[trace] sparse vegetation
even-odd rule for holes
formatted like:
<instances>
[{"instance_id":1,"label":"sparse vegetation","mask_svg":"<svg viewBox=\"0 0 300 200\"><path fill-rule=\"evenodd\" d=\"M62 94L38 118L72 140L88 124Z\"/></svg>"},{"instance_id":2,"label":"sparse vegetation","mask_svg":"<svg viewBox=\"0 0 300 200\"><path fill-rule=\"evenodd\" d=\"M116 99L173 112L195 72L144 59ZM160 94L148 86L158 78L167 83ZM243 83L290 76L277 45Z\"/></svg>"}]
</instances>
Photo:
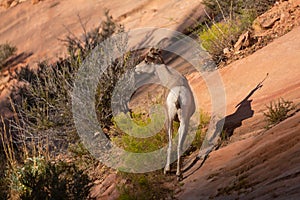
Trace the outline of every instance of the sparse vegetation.
<instances>
[{"instance_id":1,"label":"sparse vegetation","mask_svg":"<svg viewBox=\"0 0 300 200\"><path fill-rule=\"evenodd\" d=\"M204 139L208 126L208 125L210 121L210 116L202 111L200 111L200 120L198 128L197 128L195 137L192 143L187 152L187 153L195 151L200 149Z\"/></svg>"},{"instance_id":2,"label":"sparse vegetation","mask_svg":"<svg viewBox=\"0 0 300 200\"><path fill-rule=\"evenodd\" d=\"M208 10L207 15L207 19L197 32L203 46L208 52L212 54L213 58L218 64L222 62L226 61L228 53L232 50L240 35L244 32L251 28L252 23L256 17L266 11L269 7L275 3L275 1L246 1L234 0L230 1L216 0L206 0L202 2Z\"/></svg>"},{"instance_id":3,"label":"sparse vegetation","mask_svg":"<svg viewBox=\"0 0 300 200\"><path fill-rule=\"evenodd\" d=\"M42 157L33 157L25 160L24 165L20 167L18 167L14 173L11 173L11 180L13 180L11 184L12 189L18 194L21 199L84 199L88 197L89 191L90 185L89 187L90 180L87 175L74 164L63 161L47 161Z\"/></svg>"},{"instance_id":4,"label":"sparse vegetation","mask_svg":"<svg viewBox=\"0 0 300 200\"><path fill-rule=\"evenodd\" d=\"M152 172L141 174L134 174L119 172L119 176L127 182L119 186L120 195L119 200L144 200L167 199L173 199L174 191L172 191L170 186L175 187L178 183L171 177L165 176L161 171Z\"/></svg>"},{"instance_id":5,"label":"sparse vegetation","mask_svg":"<svg viewBox=\"0 0 300 200\"><path fill-rule=\"evenodd\" d=\"M13 55L14 55L17 50L17 48L8 43L4 43L6 44L0 44L0 69L1 69L7 60L9 58Z\"/></svg>"},{"instance_id":6,"label":"sparse vegetation","mask_svg":"<svg viewBox=\"0 0 300 200\"><path fill-rule=\"evenodd\" d=\"M125 114L119 115L117 119L119 127L115 127L118 134L112 139L115 144L129 152L141 153L155 151L169 144L166 131L163 125L164 120L160 119L162 114L156 112L149 119L149 116L143 114L144 110L136 109L141 111L131 113L134 122L140 126L134 126L130 125L128 119ZM173 176L164 176L162 170L151 172L152 173L134 174L120 172L119 175L124 180L126 180L126 184L119 184L120 199L146 199L144 200L170 198L174 195L171 189L176 186L177 182ZM210 118L206 113L200 112L200 123L197 129L195 137L191 145L187 150L184 155L188 155L190 153L195 151L201 147ZM137 138L124 133L128 131L137 133L145 136L150 128L150 130L158 130L153 137L141 138ZM173 122L174 130L178 130L179 122ZM177 133L178 132L174 131L174 138ZM144 129L147 125L149 129L148 129ZM127 130L129 126L131 130ZM156 127L160 128L162 129L157 129Z\"/></svg>"},{"instance_id":7,"label":"sparse vegetation","mask_svg":"<svg viewBox=\"0 0 300 200\"><path fill-rule=\"evenodd\" d=\"M142 153L154 151L159 149L166 145L167 145L167 135L163 127L163 122L164 122L161 118L161 114L157 113L150 117L143 114L145 112L134 112L131 114L133 122L130 122L128 116L121 114L115 118L114 117L115 128L118 133L112 140L118 146L127 151L137 153ZM147 173L139 174L134 174L122 172L119 172L118 175L123 181L126 181L126 184L119 184L118 188L120 195L119 200L134 200L141 199L145 200L166 198L172 194L171 188L164 185L165 182L169 182L170 177L164 176L161 169L159 171ZM137 138L126 133L132 133L132 132L143 136L147 135L149 130L154 130L155 135L150 137L144 138ZM148 130L147 126L151 127Z\"/></svg>"},{"instance_id":8,"label":"sparse vegetation","mask_svg":"<svg viewBox=\"0 0 300 200\"><path fill-rule=\"evenodd\" d=\"M38 137L30 138L30 141L27 140L25 135L19 135L18 143L13 139L10 131L4 125L4 129L1 135L1 142L6 162L6 170L2 173L6 174L0 179L7 187L4 195L12 199L82 199L87 198L91 181L86 173L82 170L73 162L68 162L56 159L51 155L49 147L50 145Z\"/></svg>"},{"instance_id":9,"label":"sparse vegetation","mask_svg":"<svg viewBox=\"0 0 300 200\"><path fill-rule=\"evenodd\" d=\"M199 37L201 41L202 45L214 58L218 63L223 59L224 59L223 54L224 49L232 46L232 45L237 39L242 31L239 25L236 24L234 20L229 22L221 22L213 24L211 27L206 28L201 32L199 33Z\"/></svg>"},{"instance_id":10,"label":"sparse vegetation","mask_svg":"<svg viewBox=\"0 0 300 200\"><path fill-rule=\"evenodd\" d=\"M290 112L296 109L296 105L291 101L285 100L282 98L281 98L276 101L272 101L268 106L266 106L268 110L264 114L268 123L267 127L269 128L270 127L277 124L290 116Z\"/></svg>"},{"instance_id":11,"label":"sparse vegetation","mask_svg":"<svg viewBox=\"0 0 300 200\"><path fill-rule=\"evenodd\" d=\"M205 27L199 32L199 37L201 41L203 47L212 55L214 60L218 63L227 58L225 57L226 51L224 50L230 51L233 47L236 42L241 34L250 27L252 23L255 18L255 14L250 11L244 11L239 14L235 14L234 16L226 17L224 15L224 19L218 22L214 21L214 19L210 18L211 22L207 23ZM208 25L211 24L211 26Z\"/></svg>"},{"instance_id":12,"label":"sparse vegetation","mask_svg":"<svg viewBox=\"0 0 300 200\"><path fill-rule=\"evenodd\" d=\"M216 21L222 20L225 18L223 17L229 18L233 16L234 15L238 15L248 10L249 11L253 11L258 15L262 14L263 13L268 10L271 6L275 4L276 0L244 0L246 1L238 0L232 0L228 1L224 0L204 0L203 3L210 10Z\"/></svg>"},{"instance_id":13,"label":"sparse vegetation","mask_svg":"<svg viewBox=\"0 0 300 200\"><path fill-rule=\"evenodd\" d=\"M221 195L223 196L233 194L231 193L237 192L239 194L246 193L250 190L247 189L251 188L252 184L250 184L248 180L247 181L248 175L244 174L243 175L239 175L227 186L223 188L219 188L218 190L218 194L215 196L217 197Z\"/></svg>"},{"instance_id":14,"label":"sparse vegetation","mask_svg":"<svg viewBox=\"0 0 300 200\"><path fill-rule=\"evenodd\" d=\"M121 114L114 119L114 120L118 122L118 126L117 128L119 133L117 137L113 138L114 143L121 147L127 151L138 153L154 151L166 145L167 141L167 135L164 129L164 121L161 117L161 113L153 113L152 119L143 117L141 118L141 113L132 113L133 121L130 120L130 116L123 114ZM156 133L155 135L150 137L144 138L137 138L133 136L126 134L131 133L137 134L144 137L152 133Z\"/></svg>"},{"instance_id":15,"label":"sparse vegetation","mask_svg":"<svg viewBox=\"0 0 300 200\"><path fill-rule=\"evenodd\" d=\"M138 153L155 151L161 148L167 144L168 140L166 132L164 125L164 121L162 118L163 113L155 112L152 117L146 117L142 114L133 112L131 114L133 122L130 121L130 116L123 114L121 114L115 118L115 127L114 131L118 132L117 137L112 138L113 142L127 151ZM208 124L209 124L210 118L206 113L201 112L199 125L197 128L195 137L186 153L192 152L200 148L204 139ZM145 138L137 138L125 133L136 133L142 136L146 136L150 133L157 133L153 136ZM179 125L179 123L175 121L173 124L174 133L173 137L176 136Z\"/></svg>"}]
</instances>

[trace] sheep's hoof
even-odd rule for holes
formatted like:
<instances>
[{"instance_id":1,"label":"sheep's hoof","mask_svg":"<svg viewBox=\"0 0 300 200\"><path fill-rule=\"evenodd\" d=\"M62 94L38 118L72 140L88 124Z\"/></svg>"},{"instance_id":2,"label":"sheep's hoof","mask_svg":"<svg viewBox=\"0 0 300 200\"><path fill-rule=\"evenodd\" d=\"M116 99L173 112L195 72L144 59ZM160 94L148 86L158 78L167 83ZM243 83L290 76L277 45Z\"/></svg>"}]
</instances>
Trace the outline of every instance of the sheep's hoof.
<instances>
[{"instance_id":1,"label":"sheep's hoof","mask_svg":"<svg viewBox=\"0 0 300 200\"><path fill-rule=\"evenodd\" d=\"M177 175L177 181L182 181L183 179L183 175L181 174L179 175Z\"/></svg>"},{"instance_id":2,"label":"sheep's hoof","mask_svg":"<svg viewBox=\"0 0 300 200\"><path fill-rule=\"evenodd\" d=\"M170 168L166 168L165 167L164 172L165 175L169 173L170 172Z\"/></svg>"}]
</instances>

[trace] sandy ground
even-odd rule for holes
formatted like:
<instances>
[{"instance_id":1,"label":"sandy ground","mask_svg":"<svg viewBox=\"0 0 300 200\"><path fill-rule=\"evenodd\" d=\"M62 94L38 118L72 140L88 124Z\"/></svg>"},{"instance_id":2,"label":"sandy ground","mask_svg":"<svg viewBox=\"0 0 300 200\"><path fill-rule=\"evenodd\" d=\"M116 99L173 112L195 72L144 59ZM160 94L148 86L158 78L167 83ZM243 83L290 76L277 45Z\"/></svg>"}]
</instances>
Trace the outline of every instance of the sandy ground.
<instances>
[{"instance_id":1,"label":"sandy ground","mask_svg":"<svg viewBox=\"0 0 300 200\"><path fill-rule=\"evenodd\" d=\"M228 127L235 130L228 145L212 153L200 169L197 162L189 171L184 173L183 186L177 195L178 199L208 199L209 197L219 199L232 199L236 198L247 199L270 199L276 197L280 199L296 199L300 197L300 162L299 158L300 148L299 127L300 117L299 113L267 131L264 128L266 124L263 113L266 109L266 104L281 97L299 104L300 100L300 33L300 27L296 27L293 31L278 39L247 58L237 61L218 71L222 79L226 94L226 118L229 123ZM82 32L81 26L78 20L78 14L87 25L87 29L96 26L102 18L105 9L109 9L114 18L128 29L154 26L167 28L182 31L203 13L199 0L182 1L172 0L126 0L122 1L88 0L47 0L34 5L28 1L7 10L0 8L0 43L10 42L18 47L18 59L13 66L17 66L27 63L33 64L39 61L47 59L51 61L55 58L66 54L66 49L58 39L64 38L69 31L77 35ZM211 98L201 74L191 73L187 74L200 108L207 112L211 112ZM0 83L7 81L7 72L1 72L0 77ZM260 89L254 90L258 83L264 79L267 73L269 74ZM175 61L173 64L185 69L180 63ZM241 101L245 102L238 108L234 107ZM0 98L5 98L5 91L0 94ZM0 112L4 110L3 104L1 104Z\"/></svg>"}]
</instances>

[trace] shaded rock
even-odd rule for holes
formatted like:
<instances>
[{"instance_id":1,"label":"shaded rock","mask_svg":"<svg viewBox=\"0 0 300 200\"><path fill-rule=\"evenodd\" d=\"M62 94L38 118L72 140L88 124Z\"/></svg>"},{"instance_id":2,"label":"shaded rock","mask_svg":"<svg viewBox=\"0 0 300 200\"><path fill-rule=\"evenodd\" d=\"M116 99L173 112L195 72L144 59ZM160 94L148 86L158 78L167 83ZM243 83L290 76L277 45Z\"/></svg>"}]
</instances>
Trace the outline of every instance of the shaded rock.
<instances>
[{"instance_id":1,"label":"shaded rock","mask_svg":"<svg viewBox=\"0 0 300 200\"><path fill-rule=\"evenodd\" d=\"M246 32L240 36L237 42L235 43L234 48L235 51L239 51L240 49L245 48L249 46L250 46L250 32L248 31Z\"/></svg>"},{"instance_id":2,"label":"shaded rock","mask_svg":"<svg viewBox=\"0 0 300 200\"><path fill-rule=\"evenodd\" d=\"M36 4L40 2L41 1L43 0L31 0L32 5L33 4Z\"/></svg>"},{"instance_id":3,"label":"shaded rock","mask_svg":"<svg viewBox=\"0 0 300 200\"><path fill-rule=\"evenodd\" d=\"M9 8L10 6L14 1L15 0L3 0L0 2L0 6L2 6L6 8Z\"/></svg>"},{"instance_id":4,"label":"shaded rock","mask_svg":"<svg viewBox=\"0 0 300 200\"><path fill-rule=\"evenodd\" d=\"M281 13L280 12L276 12L271 14L267 17L259 18L261 27L268 29L268 28L272 28L274 26L275 22L280 20L281 16Z\"/></svg>"},{"instance_id":5,"label":"shaded rock","mask_svg":"<svg viewBox=\"0 0 300 200\"><path fill-rule=\"evenodd\" d=\"M290 1L285 1L277 3L273 8L268 11L257 18L253 23L252 27L254 31L254 35L259 37L262 36L272 36L273 38L281 36L288 32L295 26L300 24L300 0L288 0Z\"/></svg>"},{"instance_id":6,"label":"shaded rock","mask_svg":"<svg viewBox=\"0 0 300 200\"><path fill-rule=\"evenodd\" d=\"M0 6L7 8L13 7L19 4L20 3L27 1L28 0L3 0L1 1L0 2ZM31 0L32 5L33 4L36 4L44 0Z\"/></svg>"},{"instance_id":7,"label":"shaded rock","mask_svg":"<svg viewBox=\"0 0 300 200\"><path fill-rule=\"evenodd\" d=\"M10 5L10 7L14 7L19 4L19 1L13 1Z\"/></svg>"}]
</instances>

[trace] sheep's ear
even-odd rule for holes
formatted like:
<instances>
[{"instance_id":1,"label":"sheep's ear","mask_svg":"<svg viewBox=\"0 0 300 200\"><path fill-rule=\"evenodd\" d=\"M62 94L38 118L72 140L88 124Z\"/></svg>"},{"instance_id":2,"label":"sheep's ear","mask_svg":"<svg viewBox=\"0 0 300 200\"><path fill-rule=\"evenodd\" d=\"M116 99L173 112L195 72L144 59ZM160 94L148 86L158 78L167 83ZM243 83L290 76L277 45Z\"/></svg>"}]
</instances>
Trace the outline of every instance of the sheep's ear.
<instances>
[{"instance_id":1,"label":"sheep's ear","mask_svg":"<svg viewBox=\"0 0 300 200\"><path fill-rule=\"evenodd\" d=\"M166 37L162 39L158 42L157 47L157 49L162 50L160 49L164 49L169 45L170 45L169 41L170 43L169 38Z\"/></svg>"},{"instance_id":2,"label":"sheep's ear","mask_svg":"<svg viewBox=\"0 0 300 200\"><path fill-rule=\"evenodd\" d=\"M154 46L153 48L152 46L149 51L151 53L153 53L155 50Z\"/></svg>"}]
</instances>

